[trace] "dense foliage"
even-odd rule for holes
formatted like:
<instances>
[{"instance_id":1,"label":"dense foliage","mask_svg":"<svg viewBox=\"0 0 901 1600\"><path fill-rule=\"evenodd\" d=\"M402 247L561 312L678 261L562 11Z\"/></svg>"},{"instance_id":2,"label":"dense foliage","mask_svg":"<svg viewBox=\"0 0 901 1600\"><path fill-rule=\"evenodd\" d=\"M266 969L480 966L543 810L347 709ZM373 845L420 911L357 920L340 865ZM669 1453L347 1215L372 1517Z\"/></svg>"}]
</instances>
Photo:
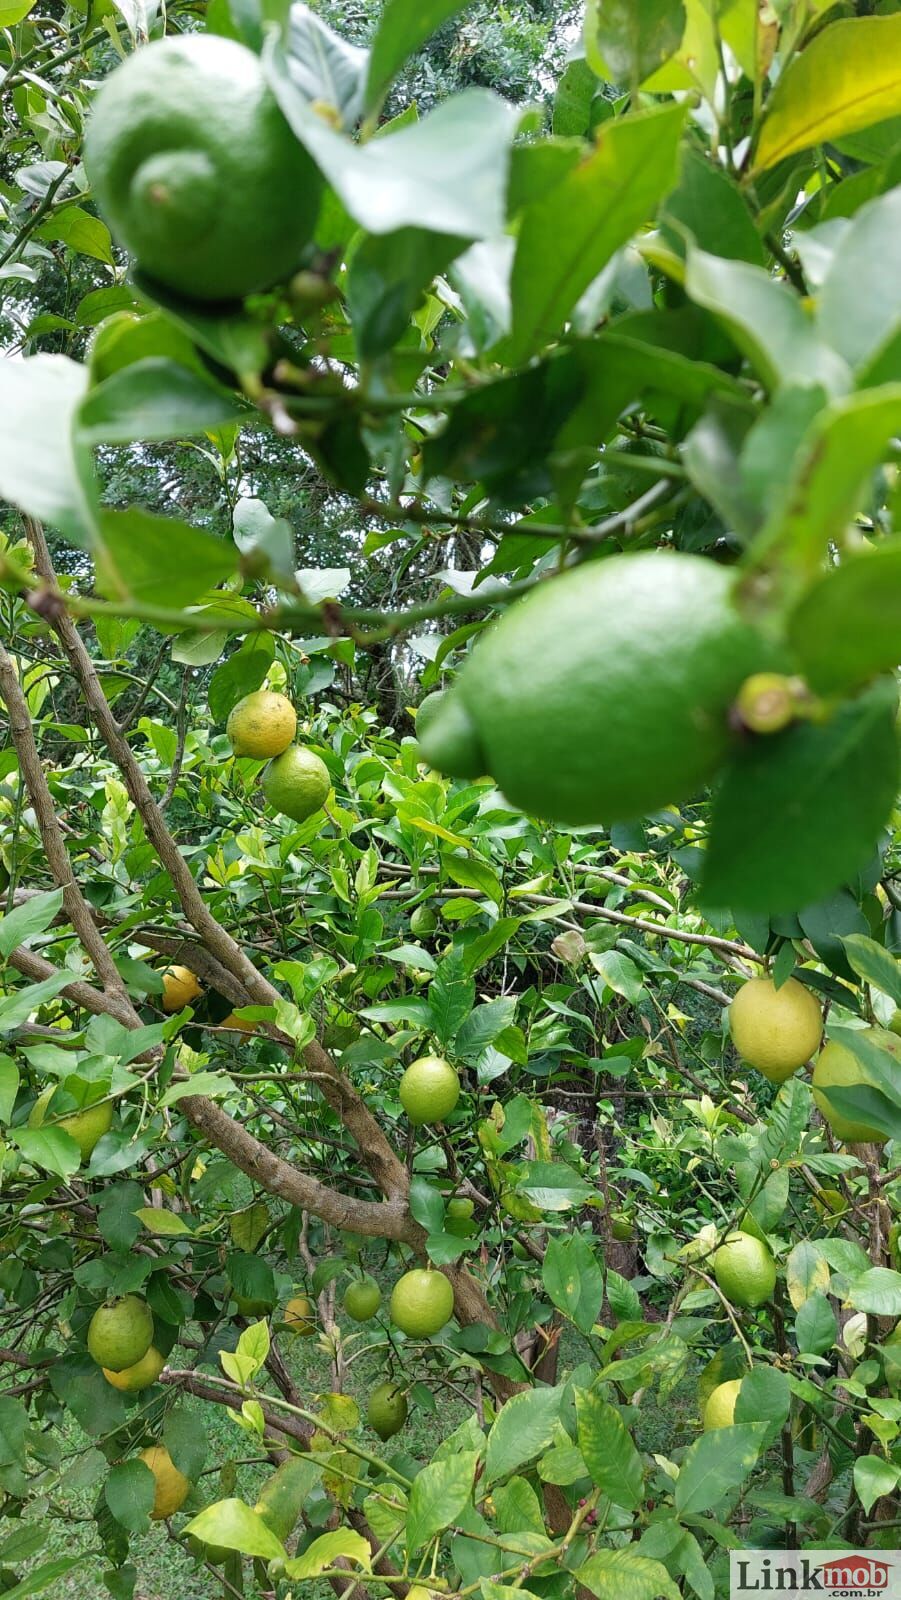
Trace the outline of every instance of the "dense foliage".
<instances>
[{"instance_id":1,"label":"dense foliage","mask_svg":"<svg viewBox=\"0 0 901 1600\"><path fill-rule=\"evenodd\" d=\"M181 1550L172 1595L543 1600L727 1594L730 1548L895 1546L901 1511L901 1165L901 823L897 806L901 548L895 535L901 419L901 9L824 0L589 0L585 19L567 4L386 0L382 7L76 3L0 0L0 730L0 1033L0 1594L142 1596L148 1528ZM108 123L101 80L144 69L180 35L230 41L268 108L269 165L200 98L160 90ZM144 199L177 205L186 240L206 221L243 242L211 268L256 274L244 299L212 299L186 246L172 255L177 293L122 248L134 223L116 162L137 125ZM257 245L298 220L279 163L305 183L315 230L272 284ZM166 166L187 127L202 153Z\"/></svg>"}]
</instances>

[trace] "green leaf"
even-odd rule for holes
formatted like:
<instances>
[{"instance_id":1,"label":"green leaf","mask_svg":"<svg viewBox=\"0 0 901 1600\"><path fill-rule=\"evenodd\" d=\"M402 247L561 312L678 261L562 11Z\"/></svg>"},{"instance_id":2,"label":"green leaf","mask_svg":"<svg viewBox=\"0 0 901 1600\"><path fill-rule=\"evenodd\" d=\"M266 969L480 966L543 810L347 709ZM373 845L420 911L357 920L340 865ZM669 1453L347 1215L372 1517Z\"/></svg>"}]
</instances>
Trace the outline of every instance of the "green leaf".
<instances>
[{"instance_id":1,"label":"green leaf","mask_svg":"<svg viewBox=\"0 0 901 1600\"><path fill-rule=\"evenodd\" d=\"M474 1009L464 1020L456 1034L454 1042L454 1054L466 1060L476 1060L509 1027L514 1023L516 1012L516 998L507 996L488 1001Z\"/></svg>"},{"instance_id":2,"label":"green leaf","mask_svg":"<svg viewBox=\"0 0 901 1600\"><path fill-rule=\"evenodd\" d=\"M795 911L828 895L853 876L870 857L895 800L898 774L898 743L895 729L896 693L893 683L879 682L855 701L842 705L827 722L800 724L774 736L764 736L746 746L726 772L714 804L701 890L707 905L735 905L751 911Z\"/></svg>"},{"instance_id":3,"label":"green leaf","mask_svg":"<svg viewBox=\"0 0 901 1600\"><path fill-rule=\"evenodd\" d=\"M271 634L267 632L250 636L241 647L217 668L211 678L208 691L208 701L211 715L216 722L225 722L234 705L245 695L253 692L261 686L274 658L274 644Z\"/></svg>"},{"instance_id":4,"label":"green leaf","mask_svg":"<svg viewBox=\"0 0 901 1600\"><path fill-rule=\"evenodd\" d=\"M17 1095L20 1081L19 1069L11 1056L4 1054L0 1054L0 1126L6 1124L11 1116Z\"/></svg>"},{"instance_id":5,"label":"green leaf","mask_svg":"<svg viewBox=\"0 0 901 1600\"><path fill-rule=\"evenodd\" d=\"M822 335L855 371L869 361L897 329L901 315L892 263L901 255L901 187L895 187L863 207L839 243L818 296L817 317Z\"/></svg>"},{"instance_id":6,"label":"green leaf","mask_svg":"<svg viewBox=\"0 0 901 1600\"><path fill-rule=\"evenodd\" d=\"M861 934L852 934L843 938L842 942L852 968L860 977L891 998L901 1008L901 963L881 945Z\"/></svg>"},{"instance_id":7,"label":"green leaf","mask_svg":"<svg viewBox=\"0 0 901 1600\"><path fill-rule=\"evenodd\" d=\"M691 299L715 314L769 389L789 384L806 385L821 384L830 394L847 388L850 375L843 359L819 338L813 323L806 314L798 295L786 284L773 278L765 269L744 261L728 260L696 248L689 249L685 288Z\"/></svg>"},{"instance_id":8,"label":"green leaf","mask_svg":"<svg viewBox=\"0 0 901 1600\"><path fill-rule=\"evenodd\" d=\"M284 1547L259 1513L237 1498L225 1499L205 1508L186 1525L185 1534L192 1535L206 1544L217 1546L266 1560L287 1558Z\"/></svg>"},{"instance_id":9,"label":"green leaf","mask_svg":"<svg viewBox=\"0 0 901 1600\"><path fill-rule=\"evenodd\" d=\"M70 1177L78 1170L81 1162L81 1152L75 1140L60 1127L15 1129L10 1135L12 1140L28 1162L63 1179Z\"/></svg>"},{"instance_id":10,"label":"green leaf","mask_svg":"<svg viewBox=\"0 0 901 1600\"><path fill-rule=\"evenodd\" d=\"M339 35L308 4L296 3L287 8L287 54L292 80L307 101L316 103L323 115L336 126L353 127L363 107L363 86L369 52Z\"/></svg>"},{"instance_id":11,"label":"green leaf","mask_svg":"<svg viewBox=\"0 0 901 1600\"><path fill-rule=\"evenodd\" d=\"M367 112L376 109L399 69L410 56L417 52L433 33L468 4L470 0L385 0L371 47L365 97Z\"/></svg>"},{"instance_id":12,"label":"green leaf","mask_svg":"<svg viewBox=\"0 0 901 1600\"><path fill-rule=\"evenodd\" d=\"M0 1001L0 1032L12 1031L30 1018L33 1012L48 1001L54 998L69 984L73 981L73 975L68 972L57 972L52 976L37 983L11 993Z\"/></svg>"},{"instance_id":13,"label":"green leaf","mask_svg":"<svg viewBox=\"0 0 901 1600\"><path fill-rule=\"evenodd\" d=\"M604 1294L603 1270L588 1240L580 1232L567 1236L552 1236L548 1241L542 1266L542 1279L545 1290L554 1305L584 1334L588 1334L599 1316Z\"/></svg>"},{"instance_id":14,"label":"green leaf","mask_svg":"<svg viewBox=\"0 0 901 1600\"><path fill-rule=\"evenodd\" d=\"M154 1475L143 1461L134 1458L112 1466L104 1487L104 1497L112 1515L128 1532L137 1534L146 1531L149 1524L149 1514L153 1507L155 1490Z\"/></svg>"},{"instance_id":15,"label":"green leaf","mask_svg":"<svg viewBox=\"0 0 901 1600\"><path fill-rule=\"evenodd\" d=\"M272 1221L271 1213L265 1202L258 1202L229 1217L229 1234L232 1242L239 1250L252 1253L265 1235Z\"/></svg>"},{"instance_id":16,"label":"green leaf","mask_svg":"<svg viewBox=\"0 0 901 1600\"><path fill-rule=\"evenodd\" d=\"M301 1556L287 1562L286 1574L289 1578L301 1580L318 1576L323 1570L332 1566L338 1556L356 1562L365 1572L370 1570L372 1553L367 1540L350 1529L343 1528L319 1536L307 1548Z\"/></svg>"},{"instance_id":17,"label":"green leaf","mask_svg":"<svg viewBox=\"0 0 901 1600\"><path fill-rule=\"evenodd\" d=\"M432 1028L439 1043L446 1046L450 1043L464 1020L470 1014L475 996L475 982L466 972L466 960L462 949L455 948L439 963L436 973L428 988L428 999Z\"/></svg>"},{"instance_id":18,"label":"green leaf","mask_svg":"<svg viewBox=\"0 0 901 1600\"><path fill-rule=\"evenodd\" d=\"M781 1427L789 1415L791 1404L791 1388L787 1373L772 1367L761 1365L742 1377L741 1387L736 1403L734 1419L736 1423L753 1422L766 1422L772 1427Z\"/></svg>"},{"instance_id":19,"label":"green leaf","mask_svg":"<svg viewBox=\"0 0 901 1600\"><path fill-rule=\"evenodd\" d=\"M132 599L146 604L183 608L200 599L212 586L234 573L236 563L233 545L177 519L157 516L135 505L123 511L102 511L97 535L92 544L99 586L104 594L118 600Z\"/></svg>"},{"instance_id":20,"label":"green leaf","mask_svg":"<svg viewBox=\"0 0 901 1600\"><path fill-rule=\"evenodd\" d=\"M600 1550L574 1572L575 1579L601 1600L681 1600L680 1591L662 1564L639 1554L631 1547Z\"/></svg>"},{"instance_id":21,"label":"green leaf","mask_svg":"<svg viewBox=\"0 0 901 1600\"><path fill-rule=\"evenodd\" d=\"M204 1424L196 1409L182 1403L176 1405L167 1413L163 1427L163 1441L176 1467L192 1481L196 1481L202 1472L208 1455L208 1440ZM246 1329L242 1339L252 1331Z\"/></svg>"},{"instance_id":22,"label":"green leaf","mask_svg":"<svg viewBox=\"0 0 901 1600\"><path fill-rule=\"evenodd\" d=\"M786 1262L786 1285L791 1303L796 1311L814 1294L824 1293L829 1289L830 1277L828 1263L818 1241L801 1240L791 1251Z\"/></svg>"},{"instance_id":23,"label":"green leaf","mask_svg":"<svg viewBox=\"0 0 901 1600\"><path fill-rule=\"evenodd\" d=\"M657 204L674 182L685 107L669 104L634 113L603 125L594 150L539 200L525 210L520 228L511 279L513 329L504 351L511 364L518 364L555 337L574 304L613 254L652 215Z\"/></svg>"},{"instance_id":24,"label":"green leaf","mask_svg":"<svg viewBox=\"0 0 901 1600\"><path fill-rule=\"evenodd\" d=\"M629 957L614 949L604 951L589 951L590 964L601 974L606 984L614 991L636 1005L644 993L644 982L640 970Z\"/></svg>"},{"instance_id":25,"label":"green leaf","mask_svg":"<svg viewBox=\"0 0 901 1600\"><path fill-rule=\"evenodd\" d=\"M0 0L0 28L10 28L25 18L33 8L35 0Z\"/></svg>"},{"instance_id":26,"label":"green leaf","mask_svg":"<svg viewBox=\"0 0 901 1600\"><path fill-rule=\"evenodd\" d=\"M685 230L696 246L717 256L741 260L762 265L765 259L763 247L748 205L737 185L716 161L706 157L697 147L689 146L682 153L680 182L666 198L662 209L661 234L680 256L686 253Z\"/></svg>"},{"instance_id":27,"label":"green leaf","mask_svg":"<svg viewBox=\"0 0 901 1600\"><path fill-rule=\"evenodd\" d=\"M855 1491L865 1510L868 1515L877 1499L892 1494L901 1478L901 1468L893 1462L871 1455L860 1457L854 1462L853 1477Z\"/></svg>"},{"instance_id":28,"label":"green leaf","mask_svg":"<svg viewBox=\"0 0 901 1600\"><path fill-rule=\"evenodd\" d=\"M368 235L358 244L352 255L347 276L347 295L357 352L361 359L372 359L386 352L405 334L427 286L466 248L467 240L418 228L407 227L390 234Z\"/></svg>"},{"instance_id":29,"label":"green leaf","mask_svg":"<svg viewBox=\"0 0 901 1600\"><path fill-rule=\"evenodd\" d=\"M50 925L62 907L63 900L62 891L57 889L33 895L0 919L0 955L5 960L16 947L36 935L44 932Z\"/></svg>"},{"instance_id":30,"label":"green leaf","mask_svg":"<svg viewBox=\"0 0 901 1600\"><path fill-rule=\"evenodd\" d=\"M514 108L486 89L472 88L453 96L420 121L360 145L333 129L310 105L292 81L289 66L274 37L270 36L263 52L264 69L280 107L300 142L307 148L352 219L370 234L384 234L410 226L467 239L492 238L503 232L510 143L518 116Z\"/></svg>"},{"instance_id":31,"label":"green leaf","mask_svg":"<svg viewBox=\"0 0 901 1600\"><path fill-rule=\"evenodd\" d=\"M86 444L166 441L203 433L246 418L249 412L246 403L202 378L198 373L164 358L152 357L135 363L111 375L87 394L79 409L76 422L77 437Z\"/></svg>"},{"instance_id":32,"label":"green leaf","mask_svg":"<svg viewBox=\"0 0 901 1600\"><path fill-rule=\"evenodd\" d=\"M799 1350L802 1354L823 1355L831 1348L837 1338L837 1320L828 1299L824 1293L816 1291L807 1298L799 1309L795 1321L795 1335Z\"/></svg>"},{"instance_id":33,"label":"green leaf","mask_svg":"<svg viewBox=\"0 0 901 1600\"><path fill-rule=\"evenodd\" d=\"M889 541L844 561L842 565L819 576L807 589L788 618L788 637L812 690L823 693L857 688L881 673L892 671L896 665L901 627L901 540Z\"/></svg>"},{"instance_id":34,"label":"green leaf","mask_svg":"<svg viewBox=\"0 0 901 1600\"><path fill-rule=\"evenodd\" d=\"M0 435L0 495L28 513L51 524L77 544L84 545L92 525L92 514L81 478L81 469L73 444L72 423L87 383L87 369L60 355L41 355L25 360L0 359L0 415L4 420Z\"/></svg>"},{"instance_id":35,"label":"green leaf","mask_svg":"<svg viewBox=\"0 0 901 1600\"><path fill-rule=\"evenodd\" d=\"M714 1430L701 1436L686 1452L675 1487L675 1506L678 1516L697 1515L714 1508L729 1492L743 1481L754 1467L768 1429L765 1422L750 1422Z\"/></svg>"},{"instance_id":36,"label":"green leaf","mask_svg":"<svg viewBox=\"0 0 901 1600\"><path fill-rule=\"evenodd\" d=\"M43 1593L55 1586L82 1562L92 1557L93 1553L89 1551L73 1557L59 1557L36 1568L27 1576L4 1592L4 1600L28 1600L29 1597Z\"/></svg>"},{"instance_id":37,"label":"green leaf","mask_svg":"<svg viewBox=\"0 0 901 1600\"><path fill-rule=\"evenodd\" d=\"M144 1207L137 1210L134 1214L151 1233L161 1236L191 1236L194 1232L182 1215L157 1207Z\"/></svg>"},{"instance_id":38,"label":"green leaf","mask_svg":"<svg viewBox=\"0 0 901 1600\"><path fill-rule=\"evenodd\" d=\"M793 153L868 127L901 112L901 14L882 17L863 17L836 21L819 32L785 70L769 100L755 158L755 170L766 169Z\"/></svg>"},{"instance_id":39,"label":"green leaf","mask_svg":"<svg viewBox=\"0 0 901 1600\"><path fill-rule=\"evenodd\" d=\"M62 242L75 252L112 266L114 262L111 237L108 229L102 221L79 207L72 205L66 205L54 214L36 230L36 236L46 240Z\"/></svg>"},{"instance_id":40,"label":"green leaf","mask_svg":"<svg viewBox=\"0 0 901 1600\"><path fill-rule=\"evenodd\" d=\"M686 12L683 0L589 0L585 23L585 37L589 45L589 57L595 72L625 89L633 91L675 54L681 44L686 22Z\"/></svg>"},{"instance_id":41,"label":"green leaf","mask_svg":"<svg viewBox=\"0 0 901 1600\"><path fill-rule=\"evenodd\" d=\"M440 1191L421 1176L416 1176L411 1180L409 1202L412 1216L429 1233L439 1233L443 1227L445 1212L444 1200Z\"/></svg>"},{"instance_id":42,"label":"green leaf","mask_svg":"<svg viewBox=\"0 0 901 1600\"><path fill-rule=\"evenodd\" d=\"M578 1423L578 1446L593 1481L614 1504L628 1510L636 1510L641 1503L643 1494L643 1468L641 1458L617 1409L591 1391L577 1390L575 1398Z\"/></svg>"},{"instance_id":43,"label":"green leaf","mask_svg":"<svg viewBox=\"0 0 901 1600\"><path fill-rule=\"evenodd\" d=\"M802 562L809 569L818 569L831 540L840 540L860 506L873 471L883 460L890 441L901 425L901 384L889 384L838 400L823 408L801 443L789 486L755 542L754 553L784 552L785 560Z\"/></svg>"},{"instance_id":44,"label":"green leaf","mask_svg":"<svg viewBox=\"0 0 901 1600\"><path fill-rule=\"evenodd\" d=\"M887 1268L871 1268L848 1281L845 1296L846 1300L857 1310L876 1316L893 1317L901 1316L901 1274Z\"/></svg>"},{"instance_id":45,"label":"green leaf","mask_svg":"<svg viewBox=\"0 0 901 1600\"><path fill-rule=\"evenodd\" d=\"M435 1461L422 1469L414 1479L409 1499L405 1540L407 1550L411 1553L426 1544L439 1532L457 1520L466 1507L470 1504L478 1455L476 1451L464 1451L449 1458Z\"/></svg>"},{"instance_id":46,"label":"green leaf","mask_svg":"<svg viewBox=\"0 0 901 1600\"><path fill-rule=\"evenodd\" d=\"M516 1394L505 1403L491 1429L488 1440L485 1472L486 1482L491 1483L508 1476L522 1465L530 1461L552 1442L562 1401L562 1391L552 1388L532 1390Z\"/></svg>"},{"instance_id":47,"label":"green leaf","mask_svg":"<svg viewBox=\"0 0 901 1600\"><path fill-rule=\"evenodd\" d=\"M245 567L256 573L261 561L275 577L292 579L294 571L294 530L284 518L273 518L262 500L254 497L243 497L236 503L233 514L233 535L236 546L245 558Z\"/></svg>"}]
</instances>

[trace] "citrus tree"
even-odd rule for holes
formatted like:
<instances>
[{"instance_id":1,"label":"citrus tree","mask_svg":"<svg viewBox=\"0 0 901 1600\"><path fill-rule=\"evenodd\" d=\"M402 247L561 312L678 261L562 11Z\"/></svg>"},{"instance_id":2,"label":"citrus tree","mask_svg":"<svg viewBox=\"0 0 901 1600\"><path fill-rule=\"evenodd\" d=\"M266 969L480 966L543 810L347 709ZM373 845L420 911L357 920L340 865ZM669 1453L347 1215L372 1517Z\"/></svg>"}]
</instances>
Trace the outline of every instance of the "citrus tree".
<instances>
[{"instance_id":1,"label":"citrus tree","mask_svg":"<svg viewBox=\"0 0 901 1600\"><path fill-rule=\"evenodd\" d=\"M898 8L747 0L590 0L559 78L524 103L475 81L417 103L432 35L462 53L467 12L456 0L390 0L348 39L306 5L61 6L44 18L24 0L0 0L3 327L0 701L2 1257L0 1261L0 1586L7 1595L140 1594L149 1525L171 1544L180 1594L550 1600L723 1594L730 1548L896 1544L899 1518L900 1116L901 901L896 670L901 636L901 552L893 534L901 417L901 308L894 267L901 230L901 17ZM551 56L571 20L548 9ZM338 524L349 564L327 564Z\"/></svg>"}]
</instances>

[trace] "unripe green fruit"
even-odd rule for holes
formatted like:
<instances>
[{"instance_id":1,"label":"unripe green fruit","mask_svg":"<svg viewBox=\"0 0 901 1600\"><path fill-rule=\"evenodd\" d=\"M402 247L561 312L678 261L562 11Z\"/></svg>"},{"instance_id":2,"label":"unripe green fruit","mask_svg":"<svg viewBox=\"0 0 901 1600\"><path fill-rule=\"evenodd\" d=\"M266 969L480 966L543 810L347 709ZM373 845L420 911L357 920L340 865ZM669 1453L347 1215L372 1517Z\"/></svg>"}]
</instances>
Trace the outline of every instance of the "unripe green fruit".
<instances>
[{"instance_id":1,"label":"unripe green fruit","mask_svg":"<svg viewBox=\"0 0 901 1600\"><path fill-rule=\"evenodd\" d=\"M469 779L490 772L510 802L533 815L570 824L606 824L628 820L696 794L714 775L737 738L729 720L733 699L747 676L768 664L771 647L736 609L734 573L705 558L670 552L641 552L595 560L542 583L514 605L477 641L455 684L418 735L426 760L438 769Z\"/></svg>"},{"instance_id":2,"label":"unripe green fruit","mask_svg":"<svg viewBox=\"0 0 901 1600\"><path fill-rule=\"evenodd\" d=\"M375 1279L366 1275L361 1279L352 1281L345 1291L343 1299L344 1310L353 1320L361 1323L372 1319L376 1314L381 1303L381 1290Z\"/></svg>"},{"instance_id":3,"label":"unripe green fruit","mask_svg":"<svg viewBox=\"0 0 901 1600\"><path fill-rule=\"evenodd\" d=\"M728 1012L733 1044L740 1055L773 1083L782 1083L815 1054L821 1041L823 1024L821 1007L811 991L792 977L777 989L771 978L760 977L746 981L732 1001Z\"/></svg>"},{"instance_id":4,"label":"unripe green fruit","mask_svg":"<svg viewBox=\"0 0 901 1600\"><path fill-rule=\"evenodd\" d=\"M434 932L438 926L437 916L430 906L422 904L416 907L413 911L410 918L410 929L413 934L418 937L426 936Z\"/></svg>"},{"instance_id":5,"label":"unripe green fruit","mask_svg":"<svg viewBox=\"0 0 901 1600\"><path fill-rule=\"evenodd\" d=\"M756 1308L771 1300L776 1285L776 1266L768 1247L759 1239L745 1232L738 1231L729 1234L724 1242L717 1250L713 1258L714 1272L718 1286L729 1301L739 1307Z\"/></svg>"},{"instance_id":6,"label":"unripe green fruit","mask_svg":"<svg viewBox=\"0 0 901 1600\"><path fill-rule=\"evenodd\" d=\"M625 1213L620 1212L614 1215L611 1220L611 1236L619 1242L630 1242L633 1237L633 1226L631 1218Z\"/></svg>"},{"instance_id":7,"label":"unripe green fruit","mask_svg":"<svg viewBox=\"0 0 901 1600\"><path fill-rule=\"evenodd\" d=\"M474 1213L474 1201L467 1197L457 1196L451 1198L447 1204L447 1214L450 1218L461 1219L467 1219L472 1217Z\"/></svg>"},{"instance_id":8,"label":"unripe green fruit","mask_svg":"<svg viewBox=\"0 0 901 1600\"><path fill-rule=\"evenodd\" d=\"M406 1396L402 1388L392 1381L385 1381L377 1386L370 1394L367 1406L367 1420L371 1428L384 1442L395 1434L403 1427L407 1417L408 1407Z\"/></svg>"},{"instance_id":9,"label":"unripe green fruit","mask_svg":"<svg viewBox=\"0 0 901 1600\"><path fill-rule=\"evenodd\" d=\"M771 734L782 730L793 721L797 713L798 699L796 689L797 681L777 673L762 672L753 674L742 683L735 702L735 708L743 724L749 731L761 734Z\"/></svg>"},{"instance_id":10,"label":"unripe green fruit","mask_svg":"<svg viewBox=\"0 0 901 1600\"><path fill-rule=\"evenodd\" d=\"M439 1332L453 1315L454 1297L450 1282L441 1272L429 1269L413 1269L402 1276L394 1285L390 1303L390 1317L396 1327L412 1338L428 1338Z\"/></svg>"},{"instance_id":11,"label":"unripe green fruit","mask_svg":"<svg viewBox=\"0 0 901 1600\"><path fill-rule=\"evenodd\" d=\"M298 822L304 822L323 807L330 793L331 781L325 764L313 751L292 744L280 755L270 761L263 774L261 782L266 800L276 811Z\"/></svg>"},{"instance_id":12,"label":"unripe green fruit","mask_svg":"<svg viewBox=\"0 0 901 1600\"><path fill-rule=\"evenodd\" d=\"M141 1362L151 1345L154 1331L153 1316L147 1301L136 1295L130 1294L98 1307L89 1324L87 1339L88 1350L99 1366L116 1374Z\"/></svg>"},{"instance_id":13,"label":"unripe green fruit","mask_svg":"<svg viewBox=\"0 0 901 1600\"><path fill-rule=\"evenodd\" d=\"M399 1097L409 1119L414 1126L443 1121L456 1106L460 1093L460 1081L452 1066L441 1057L425 1056L412 1063L403 1074L399 1090Z\"/></svg>"},{"instance_id":14,"label":"unripe green fruit","mask_svg":"<svg viewBox=\"0 0 901 1600\"><path fill-rule=\"evenodd\" d=\"M317 169L289 127L265 79L259 58L241 44L206 33L167 38L137 50L100 85L89 119L85 139L85 166L102 215L148 276L191 300L216 302L237 299L288 278L313 234L323 186Z\"/></svg>"},{"instance_id":15,"label":"unripe green fruit","mask_svg":"<svg viewBox=\"0 0 901 1600\"><path fill-rule=\"evenodd\" d=\"M88 1161L99 1140L111 1129L113 1118L113 1105L108 1099L55 1121L51 1118L50 1124L69 1134L78 1146L82 1163ZM44 1126L48 1108L55 1092L56 1085L51 1085L40 1097L33 1107L28 1119L28 1127Z\"/></svg>"}]
</instances>

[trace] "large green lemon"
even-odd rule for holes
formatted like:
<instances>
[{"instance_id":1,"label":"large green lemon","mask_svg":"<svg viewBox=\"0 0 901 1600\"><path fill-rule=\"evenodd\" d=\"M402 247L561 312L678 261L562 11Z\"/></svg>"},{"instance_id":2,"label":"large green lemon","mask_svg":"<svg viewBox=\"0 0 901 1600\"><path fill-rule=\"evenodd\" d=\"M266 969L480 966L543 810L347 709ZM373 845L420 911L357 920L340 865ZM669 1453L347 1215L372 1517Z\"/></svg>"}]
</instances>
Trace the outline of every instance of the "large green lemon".
<instances>
[{"instance_id":1,"label":"large green lemon","mask_svg":"<svg viewBox=\"0 0 901 1600\"><path fill-rule=\"evenodd\" d=\"M456 1071L445 1059L434 1056L424 1056L413 1062L403 1074L399 1088L399 1097L410 1122L415 1126L443 1121L456 1106L460 1093L460 1082Z\"/></svg>"},{"instance_id":2,"label":"large green lemon","mask_svg":"<svg viewBox=\"0 0 901 1600\"><path fill-rule=\"evenodd\" d=\"M327 767L314 751L292 744L281 754L270 761L263 774L262 787L267 802L278 812L298 822L303 822L322 808L329 795L331 784Z\"/></svg>"},{"instance_id":3,"label":"large green lemon","mask_svg":"<svg viewBox=\"0 0 901 1600\"><path fill-rule=\"evenodd\" d=\"M823 1023L820 1005L810 990L793 978L789 978L778 990L770 977L758 977L745 982L729 1006L729 1021L733 1043L740 1056L756 1068L771 1082L782 1083L815 1054L821 1041Z\"/></svg>"},{"instance_id":4,"label":"large green lemon","mask_svg":"<svg viewBox=\"0 0 901 1600\"><path fill-rule=\"evenodd\" d=\"M858 1122L833 1109L821 1091L832 1086L847 1087L868 1083L865 1069L848 1047L836 1040L829 1040L815 1062L812 1080L814 1101L836 1138L845 1143L870 1142L884 1144L889 1136L863 1122ZM897 1059L901 1061L901 1038L890 1031L875 1027L863 1029L862 1036Z\"/></svg>"},{"instance_id":5,"label":"large green lemon","mask_svg":"<svg viewBox=\"0 0 901 1600\"><path fill-rule=\"evenodd\" d=\"M287 697L277 692L261 689L245 696L234 706L227 720L226 731L235 755L259 758L269 758L281 754L291 743L296 733L297 717L294 707Z\"/></svg>"},{"instance_id":6,"label":"large green lemon","mask_svg":"<svg viewBox=\"0 0 901 1600\"><path fill-rule=\"evenodd\" d=\"M393 1381L387 1380L376 1386L371 1392L367 1405L367 1421L375 1433L384 1441L396 1434L404 1425L409 1410L404 1390Z\"/></svg>"},{"instance_id":7,"label":"large green lemon","mask_svg":"<svg viewBox=\"0 0 901 1600\"><path fill-rule=\"evenodd\" d=\"M154 1331L153 1316L150 1307L144 1299L133 1293L99 1306L89 1324L87 1339L88 1350L99 1366L117 1374L143 1360L151 1345Z\"/></svg>"},{"instance_id":8,"label":"large green lemon","mask_svg":"<svg viewBox=\"0 0 901 1600\"><path fill-rule=\"evenodd\" d=\"M705 1431L733 1425L735 1408L741 1386L741 1379L733 1379L717 1385L711 1392L703 1409L703 1426Z\"/></svg>"},{"instance_id":9,"label":"large green lemon","mask_svg":"<svg viewBox=\"0 0 901 1600\"><path fill-rule=\"evenodd\" d=\"M181 1508L191 1489L191 1482L175 1465L167 1449L160 1444L141 1450L139 1457L152 1473L155 1481L154 1503L150 1515L152 1520L163 1520L173 1515Z\"/></svg>"},{"instance_id":10,"label":"large green lemon","mask_svg":"<svg viewBox=\"0 0 901 1600\"><path fill-rule=\"evenodd\" d=\"M697 793L717 771L736 736L730 725L730 708L743 681L766 660L770 649L739 613L733 601L734 575L705 558L671 552L645 552L613 556L569 571L542 584L514 606L478 641L453 688L417 733L426 759L436 768L465 778L490 773L513 804L533 814L568 824L598 824L630 819Z\"/></svg>"},{"instance_id":11,"label":"large green lemon","mask_svg":"<svg viewBox=\"0 0 901 1600\"><path fill-rule=\"evenodd\" d=\"M453 1291L449 1280L441 1272L429 1269L412 1269L395 1282L390 1301L390 1316L394 1325L411 1338L427 1338L439 1332L452 1316L454 1302Z\"/></svg>"},{"instance_id":12,"label":"large green lemon","mask_svg":"<svg viewBox=\"0 0 901 1600\"><path fill-rule=\"evenodd\" d=\"M714 1271L717 1283L722 1292L731 1303L740 1307L757 1308L772 1299L776 1281L776 1268L774 1260L765 1243L748 1233L738 1231L729 1234L714 1256Z\"/></svg>"},{"instance_id":13,"label":"large green lemon","mask_svg":"<svg viewBox=\"0 0 901 1600\"><path fill-rule=\"evenodd\" d=\"M317 169L292 132L266 82L257 56L239 43L206 33L164 39L138 49L104 81L96 96L85 137L85 165L101 214L147 275L182 296L202 302L233 300L285 280L294 269L314 230L323 186Z\"/></svg>"}]
</instances>

